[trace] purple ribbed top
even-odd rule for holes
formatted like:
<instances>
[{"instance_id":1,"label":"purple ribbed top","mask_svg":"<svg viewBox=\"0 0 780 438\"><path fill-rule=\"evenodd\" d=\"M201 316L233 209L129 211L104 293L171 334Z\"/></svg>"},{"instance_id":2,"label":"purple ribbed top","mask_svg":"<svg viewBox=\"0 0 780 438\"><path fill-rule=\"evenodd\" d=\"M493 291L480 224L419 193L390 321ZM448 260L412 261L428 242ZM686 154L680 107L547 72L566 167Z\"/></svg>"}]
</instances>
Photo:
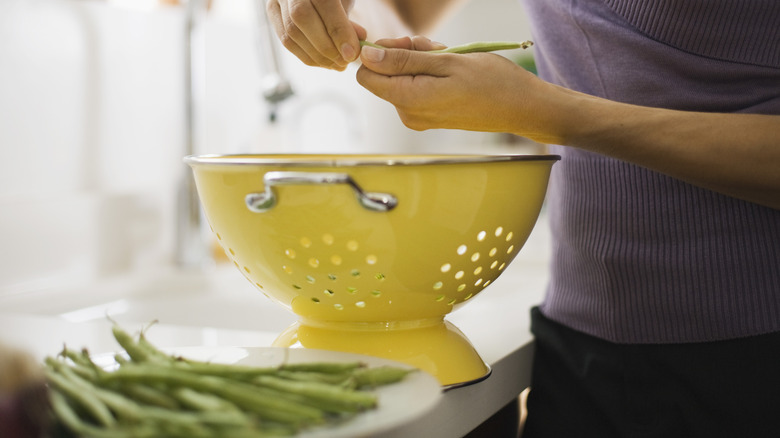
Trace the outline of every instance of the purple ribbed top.
<instances>
[{"instance_id":1,"label":"purple ribbed top","mask_svg":"<svg viewBox=\"0 0 780 438\"><path fill-rule=\"evenodd\" d=\"M554 241L551 283L541 311L549 318L579 330L617 343L665 343L712 341L780 331L780 211L725 196L628 163L573 148L551 146L562 158L552 172L548 204ZM635 104L684 110L780 114L780 0L523 0L534 25L535 56L540 75L546 80L586 93ZM739 144L734 144L734 158L739 159Z\"/></svg>"}]
</instances>

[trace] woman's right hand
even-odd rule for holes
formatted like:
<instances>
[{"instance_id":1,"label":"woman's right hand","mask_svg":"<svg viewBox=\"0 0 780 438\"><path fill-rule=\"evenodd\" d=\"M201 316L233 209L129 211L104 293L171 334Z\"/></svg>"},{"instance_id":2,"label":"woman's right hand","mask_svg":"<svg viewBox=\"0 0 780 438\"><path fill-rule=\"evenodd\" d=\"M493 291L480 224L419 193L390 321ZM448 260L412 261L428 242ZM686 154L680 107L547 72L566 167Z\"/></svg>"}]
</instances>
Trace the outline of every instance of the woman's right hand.
<instances>
[{"instance_id":1,"label":"woman's right hand","mask_svg":"<svg viewBox=\"0 0 780 438\"><path fill-rule=\"evenodd\" d=\"M349 63L357 59L360 52L359 40L366 38L366 29L350 20L348 15L355 0L268 0L267 5L268 17L284 47L308 65L321 67L343 71Z\"/></svg>"}]
</instances>

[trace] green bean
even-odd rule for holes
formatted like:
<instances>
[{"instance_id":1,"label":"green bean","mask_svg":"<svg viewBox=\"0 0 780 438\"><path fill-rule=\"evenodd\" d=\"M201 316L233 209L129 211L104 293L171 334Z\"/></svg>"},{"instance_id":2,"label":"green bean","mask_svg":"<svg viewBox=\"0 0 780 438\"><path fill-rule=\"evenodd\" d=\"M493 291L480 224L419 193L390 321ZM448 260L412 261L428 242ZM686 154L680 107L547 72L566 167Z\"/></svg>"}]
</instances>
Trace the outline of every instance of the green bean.
<instances>
[{"instance_id":1,"label":"green bean","mask_svg":"<svg viewBox=\"0 0 780 438\"><path fill-rule=\"evenodd\" d=\"M172 362L176 360L175 358L170 355L165 353L149 342L143 332L139 336L137 343L138 348L144 351L147 355L150 360L155 360L161 362Z\"/></svg>"},{"instance_id":2,"label":"green bean","mask_svg":"<svg viewBox=\"0 0 780 438\"><path fill-rule=\"evenodd\" d=\"M252 382L286 393L296 394L309 399L322 409L332 412L356 412L377 406L377 397L370 393L349 390L326 384L315 382L301 382L282 379L271 376L260 376Z\"/></svg>"},{"instance_id":3,"label":"green bean","mask_svg":"<svg viewBox=\"0 0 780 438\"><path fill-rule=\"evenodd\" d=\"M172 391L172 395L183 405L188 408L200 411L238 411L238 407L224 399L210 394L197 391L187 387L181 387Z\"/></svg>"},{"instance_id":4,"label":"green bean","mask_svg":"<svg viewBox=\"0 0 780 438\"><path fill-rule=\"evenodd\" d=\"M219 411L194 412L190 411L175 411L154 407L147 407L143 409L144 415L144 419L153 422L158 422L160 427L165 424L174 425L187 427L194 430L201 428L205 425L212 425L242 427L247 427L252 425L251 420L239 410L227 411L223 410Z\"/></svg>"},{"instance_id":5,"label":"green bean","mask_svg":"<svg viewBox=\"0 0 780 438\"><path fill-rule=\"evenodd\" d=\"M85 423L71 406L64 394L57 390L51 390L49 396L51 403L52 409L58 420L71 431L76 433L79 437L104 438L151 438L160 436L157 431L151 429L147 426L118 429L111 429L100 427Z\"/></svg>"},{"instance_id":6,"label":"green bean","mask_svg":"<svg viewBox=\"0 0 780 438\"><path fill-rule=\"evenodd\" d=\"M52 364L62 377L66 378L71 384L84 393L88 394L92 394L101 402L120 417L132 420L138 420L143 416L140 405L134 401L125 397L118 393L99 387L77 375L70 366L68 367L63 364Z\"/></svg>"},{"instance_id":7,"label":"green bean","mask_svg":"<svg viewBox=\"0 0 780 438\"><path fill-rule=\"evenodd\" d=\"M369 368L356 371L353 376L359 389L366 388L371 388L396 383L400 381L414 370L388 366Z\"/></svg>"},{"instance_id":8,"label":"green bean","mask_svg":"<svg viewBox=\"0 0 780 438\"><path fill-rule=\"evenodd\" d=\"M118 353L114 355L114 360L121 366L125 364L129 363L129 359L122 354Z\"/></svg>"},{"instance_id":9,"label":"green bean","mask_svg":"<svg viewBox=\"0 0 780 438\"><path fill-rule=\"evenodd\" d=\"M519 49L525 49L533 45L532 41L516 42L497 41L495 42L476 42L450 47L443 49L428 51L431 53L455 53L462 54L480 52L488 52L504 50Z\"/></svg>"},{"instance_id":10,"label":"green bean","mask_svg":"<svg viewBox=\"0 0 780 438\"><path fill-rule=\"evenodd\" d=\"M150 360L150 354L145 349L141 348L129 333L125 332L122 328L115 324L112 327L112 333L115 339L127 353L131 360L138 362L146 362Z\"/></svg>"},{"instance_id":11,"label":"green bean","mask_svg":"<svg viewBox=\"0 0 780 438\"><path fill-rule=\"evenodd\" d=\"M305 362L303 363L296 363L284 364L279 367L279 369L290 371L305 371L321 373L334 374L347 372L351 372L355 370L367 366L363 363L359 362Z\"/></svg>"},{"instance_id":12,"label":"green bean","mask_svg":"<svg viewBox=\"0 0 780 438\"><path fill-rule=\"evenodd\" d=\"M165 392L157 388L148 385L132 383L130 384L118 385L117 389L125 395L146 405L150 405L173 410L181 409L181 406L177 400L169 395Z\"/></svg>"},{"instance_id":13,"label":"green bean","mask_svg":"<svg viewBox=\"0 0 780 438\"><path fill-rule=\"evenodd\" d=\"M98 422L98 424L105 426L112 426L116 424L116 420L107 406L92 393L84 391L65 377L57 373L51 368L47 368L44 372L48 381L54 385L61 393L66 395L85 410L89 416Z\"/></svg>"},{"instance_id":14,"label":"green bean","mask_svg":"<svg viewBox=\"0 0 780 438\"><path fill-rule=\"evenodd\" d=\"M197 374L206 375L210 375L245 380L253 378L260 375L273 374L279 370L275 367L257 367L203 362L188 360L175 361L170 364L173 368L182 370Z\"/></svg>"},{"instance_id":15,"label":"green bean","mask_svg":"<svg viewBox=\"0 0 780 438\"><path fill-rule=\"evenodd\" d=\"M451 53L462 54L480 52L490 52L503 50L520 49L527 49L533 45L532 41L517 42L503 41L488 41L484 42L474 42L456 46L448 47L444 49L431 50L427 53ZM361 46L368 46L382 49L386 49L386 47L363 40L360 42Z\"/></svg>"},{"instance_id":16,"label":"green bean","mask_svg":"<svg viewBox=\"0 0 780 438\"><path fill-rule=\"evenodd\" d=\"M174 386L188 387L218 395L242 407L249 409L270 420L296 423L321 422L324 418L321 411L309 407L270 397L249 385L218 377L194 374L179 370L157 367L137 365L123 367L116 371L103 376L104 381L158 382Z\"/></svg>"},{"instance_id":17,"label":"green bean","mask_svg":"<svg viewBox=\"0 0 780 438\"><path fill-rule=\"evenodd\" d=\"M285 379L304 382L316 382L345 387L354 388L353 372L346 373L327 373L307 371L292 371L284 369L280 369L274 374L277 376ZM360 370L355 370L356 372Z\"/></svg>"}]
</instances>

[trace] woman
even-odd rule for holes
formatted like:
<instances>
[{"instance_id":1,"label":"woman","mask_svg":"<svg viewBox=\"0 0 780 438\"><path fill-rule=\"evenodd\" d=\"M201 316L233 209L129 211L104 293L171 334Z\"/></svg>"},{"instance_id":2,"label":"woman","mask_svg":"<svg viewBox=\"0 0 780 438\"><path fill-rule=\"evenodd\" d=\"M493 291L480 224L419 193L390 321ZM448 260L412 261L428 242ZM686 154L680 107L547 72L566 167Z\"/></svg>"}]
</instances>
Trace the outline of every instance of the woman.
<instances>
[{"instance_id":1,"label":"woman","mask_svg":"<svg viewBox=\"0 0 780 438\"><path fill-rule=\"evenodd\" d=\"M443 128L514 133L547 144L563 158L554 168L548 199L554 245L551 281L544 303L532 312L537 348L525 436L777 437L779 433L780 370L780 3L773 0L732 1L648 0L525 0L533 26L538 78L495 54L450 55L423 53L440 45L422 37L378 40L387 50L366 47L360 52L357 41L366 38L366 29L348 19L353 2L271 0L269 10L283 44L307 64L340 69L360 54L359 84L396 106L403 123L415 130ZM388 4L412 34L424 33L451 1L396 1Z\"/></svg>"}]
</instances>

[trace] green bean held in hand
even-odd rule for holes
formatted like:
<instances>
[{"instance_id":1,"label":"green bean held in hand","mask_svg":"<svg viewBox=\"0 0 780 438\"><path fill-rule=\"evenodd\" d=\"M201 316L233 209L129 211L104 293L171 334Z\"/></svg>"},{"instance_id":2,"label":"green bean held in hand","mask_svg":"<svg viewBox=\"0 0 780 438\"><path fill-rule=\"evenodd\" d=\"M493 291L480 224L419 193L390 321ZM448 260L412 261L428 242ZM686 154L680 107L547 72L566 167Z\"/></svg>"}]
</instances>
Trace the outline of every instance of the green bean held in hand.
<instances>
[{"instance_id":1,"label":"green bean held in hand","mask_svg":"<svg viewBox=\"0 0 780 438\"><path fill-rule=\"evenodd\" d=\"M504 50L523 49L527 49L533 45L532 41L515 42L507 41L488 41L484 42L475 42L439 49L426 50L429 53L453 53L460 54L484 52L491 52ZM368 46L379 49L384 49L388 48L378 44L369 42L361 39L360 43L361 47Z\"/></svg>"}]
</instances>

